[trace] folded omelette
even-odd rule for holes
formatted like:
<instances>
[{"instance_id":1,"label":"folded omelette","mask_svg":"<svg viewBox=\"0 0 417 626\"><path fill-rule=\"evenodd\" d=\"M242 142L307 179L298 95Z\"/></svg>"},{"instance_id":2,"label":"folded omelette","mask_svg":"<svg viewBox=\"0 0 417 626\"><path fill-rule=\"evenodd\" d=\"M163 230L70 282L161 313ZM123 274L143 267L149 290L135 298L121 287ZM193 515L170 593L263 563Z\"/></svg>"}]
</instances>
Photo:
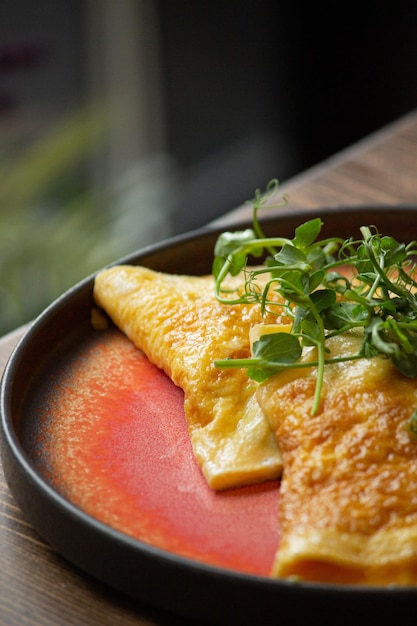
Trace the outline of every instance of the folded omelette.
<instances>
[{"instance_id":1,"label":"folded omelette","mask_svg":"<svg viewBox=\"0 0 417 626\"><path fill-rule=\"evenodd\" d=\"M273 376L258 387L258 399L276 434L283 460L284 470L281 484L279 514L281 538L273 569L273 576L323 582L378 585L417 585L417 439L409 432L410 417L417 405L417 382L401 375L389 359L376 357L326 365L323 391L320 409L315 415L311 414L317 369L289 370ZM357 353L362 338L353 335L341 335L326 342L334 356Z\"/></svg>"},{"instance_id":2,"label":"folded omelette","mask_svg":"<svg viewBox=\"0 0 417 626\"><path fill-rule=\"evenodd\" d=\"M184 408L194 455L210 487L214 489L224 489L276 478L280 475L282 468L281 459L275 437L256 399L256 387L242 369L219 369L214 366L215 359L246 357L250 356L249 329L263 320L259 308L252 305L225 305L218 302L214 292L214 280L212 276L198 277L173 275L157 272L138 266L116 266L102 271L95 277L94 294L96 302L137 347L145 353L149 360L163 370L184 392Z\"/></svg>"}]
</instances>

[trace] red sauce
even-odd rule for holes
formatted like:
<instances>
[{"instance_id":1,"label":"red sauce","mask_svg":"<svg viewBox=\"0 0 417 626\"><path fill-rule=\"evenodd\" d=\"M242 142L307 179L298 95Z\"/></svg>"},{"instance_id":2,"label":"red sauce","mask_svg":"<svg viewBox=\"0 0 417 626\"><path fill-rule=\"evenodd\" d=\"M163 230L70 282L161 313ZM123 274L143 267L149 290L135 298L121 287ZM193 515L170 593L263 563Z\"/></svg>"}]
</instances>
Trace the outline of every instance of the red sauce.
<instances>
[{"instance_id":1,"label":"red sauce","mask_svg":"<svg viewBox=\"0 0 417 626\"><path fill-rule=\"evenodd\" d=\"M278 483L274 482L218 493L209 488L195 463L184 418L183 393L118 331L97 332L93 344L84 348L57 374L57 379L42 409L41 430L43 465L49 479L60 492L90 515L128 535L177 554L226 568L268 576L278 544Z\"/></svg>"}]
</instances>

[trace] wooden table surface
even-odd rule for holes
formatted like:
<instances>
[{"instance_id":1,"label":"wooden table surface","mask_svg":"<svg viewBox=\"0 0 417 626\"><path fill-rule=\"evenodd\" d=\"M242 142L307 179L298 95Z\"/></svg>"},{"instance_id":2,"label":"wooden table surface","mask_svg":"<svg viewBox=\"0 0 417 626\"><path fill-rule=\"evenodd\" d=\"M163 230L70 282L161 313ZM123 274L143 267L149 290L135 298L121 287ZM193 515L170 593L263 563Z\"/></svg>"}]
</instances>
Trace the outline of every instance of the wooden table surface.
<instances>
[{"instance_id":1,"label":"wooden table surface","mask_svg":"<svg viewBox=\"0 0 417 626\"><path fill-rule=\"evenodd\" d=\"M147 626L155 625L164 626L186 624L184 620L124 597L84 574L68 563L43 542L22 516L9 491L0 467L0 625L30 625L106 625L115 624ZM323 206L330 207L366 205L417 205L417 110L333 157L286 182L280 187L280 192L288 194L291 208L308 210ZM3 370L12 349L25 330L19 329L0 339L0 374ZM216 220L217 224L232 224L251 216L249 207L243 206Z\"/></svg>"}]
</instances>

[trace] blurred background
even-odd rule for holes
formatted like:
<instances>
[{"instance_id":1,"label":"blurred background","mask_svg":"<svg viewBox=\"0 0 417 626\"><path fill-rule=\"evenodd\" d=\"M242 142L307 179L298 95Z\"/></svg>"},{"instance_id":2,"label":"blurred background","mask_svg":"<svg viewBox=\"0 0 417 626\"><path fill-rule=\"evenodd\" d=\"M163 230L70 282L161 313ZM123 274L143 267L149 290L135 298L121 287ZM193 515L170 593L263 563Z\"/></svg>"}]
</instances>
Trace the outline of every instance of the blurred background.
<instances>
[{"instance_id":1,"label":"blurred background","mask_svg":"<svg viewBox=\"0 0 417 626\"><path fill-rule=\"evenodd\" d=\"M360 11L348 3L325 6L282 0L211 0L207 2L183 0L2 0L0 4L0 335L33 318L60 293L101 266L155 241L202 225L254 196L254 190L276 177L282 182L417 107L417 2L364 3Z\"/></svg>"}]
</instances>

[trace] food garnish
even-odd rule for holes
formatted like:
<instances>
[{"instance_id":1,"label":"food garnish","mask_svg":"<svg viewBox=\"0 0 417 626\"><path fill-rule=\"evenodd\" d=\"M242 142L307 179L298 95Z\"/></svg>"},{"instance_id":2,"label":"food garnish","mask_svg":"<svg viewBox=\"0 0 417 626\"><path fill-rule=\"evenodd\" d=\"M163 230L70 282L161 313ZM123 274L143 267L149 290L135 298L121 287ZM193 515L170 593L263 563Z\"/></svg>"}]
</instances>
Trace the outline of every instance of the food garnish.
<instances>
[{"instance_id":1,"label":"food garnish","mask_svg":"<svg viewBox=\"0 0 417 626\"><path fill-rule=\"evenodd\" d=\"M220 368L246 368L249 377L260 383L274 374L289 368L317 367L317 379L312 414L318 412L322 389L324 368L330 363L378 356L391 359L398 370L408 378L417 378L417 296L416 267L417 245L415 241L407 244L398 242L394 237L381 234L376 226L370 225L360 227L360 237L347 239L332 237L320 239L323 222L319 217L311 219L297 227L293 238L265 236L258 218L258 210L266 204L277 191L278 181L272 180L263 194L258 189L253 200L253 227L247 230L221 233L215 245L213 268L216 296L220 302L228 304L254 303L260 305L263 315L276 303L276 295L282 298L282 311L291 321L290 332L269 333L260 336L252 346L253 357L242 359L219 359L214 364ZM353 354L331 358L325 343L331 338L358 329L363 333L359 351ZM234 276L243 271L245 276L245 290L237 292L224 287L224 282L228 274ZM315 347L317 355L316 361L302 359L303 353ZM411 432L417 435L417 415L412 415L409 424ZM251 259L262 259L262 266L250 266Z\"/></svg>"}]
</instances>

